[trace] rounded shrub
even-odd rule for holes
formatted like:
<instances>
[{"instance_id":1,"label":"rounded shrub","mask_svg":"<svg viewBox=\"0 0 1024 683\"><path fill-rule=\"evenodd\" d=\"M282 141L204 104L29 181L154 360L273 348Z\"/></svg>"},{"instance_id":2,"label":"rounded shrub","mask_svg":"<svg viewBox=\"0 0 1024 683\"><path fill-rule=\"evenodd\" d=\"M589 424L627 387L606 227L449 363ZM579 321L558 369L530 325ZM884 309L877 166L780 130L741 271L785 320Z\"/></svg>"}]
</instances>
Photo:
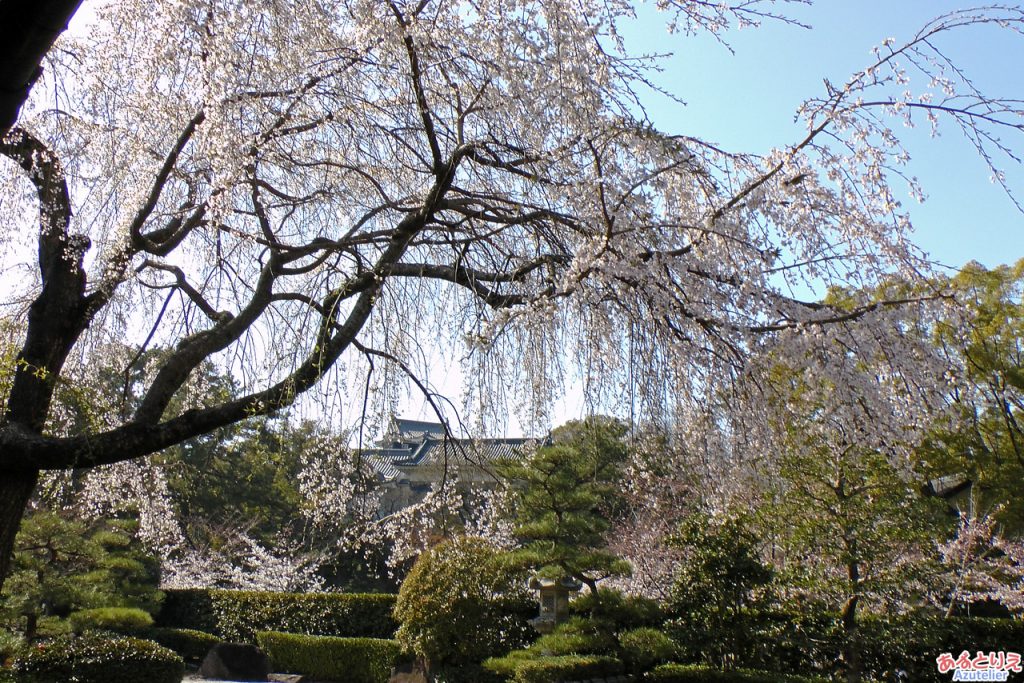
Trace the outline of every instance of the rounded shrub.
<instances>
[{"instance_id":1,"label":"rounded shrub","mask_svg":"<svg viewBox=\"0 0 1024 683\"><path fill-rule=\"evenodd\" d=\"M619 644L623 659L634 672L642 672L650 669L656 665L671 661L677 656L677 645L666 635L654 628L639 628L624 632L619 635Z\"/></svg>"},{"instance_id":2,"label":"rounded shrub","mask_svg":"<svg viewBox=\"0 0 1024 683\"><path fill-rule=\"evenodd\" d=\"M401 586L394 613L400 624L396 637L406 650L423 659L432 671L478 663L488 657L502 654L525 644L534 635L527 619L535 613L535 603L526 592L526 581L503 566L500 552L483 539L462 537L441 544L422 554Z\"/></svg>"},{"instance_id":3,"label":"rounded shrub","mask_svg":"<svg viewBox=\"0 0 1024 683\"><path fill-rule=\"evenodd\" d=\"M567 621L557 625L551 633L541 636L527 649L531 657L594 654L605 654L614 650L617 645L616 638L605 622L581 617L572 617Z\"/></svg>"},{"instance_id":4,"label":"rounded shrub","mask_svg":"<svg viewBox=\"0 0 1024 683\"><path fill-rule=\"evenodd\" d=\"M141 609L121 607L103 607L83 610L72 613L69 617L72 630L76 635L92 630L99 630L119 632L124 633L153 626L153 619L150 614Z\"/></svg>"},{"instance_id":5,"label":"rounded shrub","mask_svg":"<svg viewBox=\"0 0 1024 683\"><path fill-rule=\"evenodd\" d=\"M662 607L657 601L639 596L626 595L619 590L608 588L599 588L597 596L588 591L578 597L570 603L571 614L584 616L592 620L600 620L607 623L609 628L615 631L644 627L656 628L662 625L667 616Z\"/></svg>"},{"instance_id":6,"label":"rounded shrub","mask_svg":"<svg viewBox=\"0 0 1024 683\"><path fill-rule=\"evenodd\" d=\"M20 683L65 683L72 681L79 683L180 683L184 673L184 662L176 653L151 641L133 638L103 638L95 636L56 639L47 643L41 643L25 651L14 660L13 669Z\"/></svg>"}]
</instances>

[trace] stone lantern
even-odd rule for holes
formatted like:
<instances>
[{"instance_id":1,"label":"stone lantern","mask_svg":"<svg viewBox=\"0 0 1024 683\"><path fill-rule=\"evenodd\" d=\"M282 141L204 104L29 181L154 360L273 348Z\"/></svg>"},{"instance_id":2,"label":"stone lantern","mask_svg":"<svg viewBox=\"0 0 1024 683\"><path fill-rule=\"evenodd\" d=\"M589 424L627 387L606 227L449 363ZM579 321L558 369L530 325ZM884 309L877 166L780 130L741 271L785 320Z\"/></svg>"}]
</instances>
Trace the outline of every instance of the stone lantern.
<instances>
[{"instance_id":1,"label":"stone lantern","mask_svg":"<svg viewBox=\"0 0 1024 683\"><path fill-rule=\"evenodd\" d=\"M559 579L540 578L536 576L530 579L529 588L538 592L538 599L540 607L540 615L530 622L540 633L549 633L556 624L563 622L567 618L569 601L571 594L579 592L582 587L582 583L569 577L563 577Z\"/></svg>"}]
</instances>

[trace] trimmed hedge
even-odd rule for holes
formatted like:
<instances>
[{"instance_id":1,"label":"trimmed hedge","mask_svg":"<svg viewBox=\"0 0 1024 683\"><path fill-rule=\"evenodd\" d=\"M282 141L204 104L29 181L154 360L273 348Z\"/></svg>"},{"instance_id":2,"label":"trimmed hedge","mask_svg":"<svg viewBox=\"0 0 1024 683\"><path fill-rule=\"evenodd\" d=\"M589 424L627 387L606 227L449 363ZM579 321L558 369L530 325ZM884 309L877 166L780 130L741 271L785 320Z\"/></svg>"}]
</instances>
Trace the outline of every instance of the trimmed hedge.
<instances>
[{"instance_id":1,"label":"trimmed hedge","mask_svg":"<svg viewBox=\"0 0 1024 683\"><path fill-rule=\"evenodd\" d=\"M123 633L146 628L152 626L153 622L152 616L143 610L136 608L114 607L104 607L78 611L70 614L69 619L73 633L78 634L91 630L113 631Z\"/></svg>"},{"instance_id":2,"label":"trimmed hedge","mask_svg":"<svg viewBox=\"0 0 1024 683\"><path fill-rule=\"evenodd\" d=\"M153 627L131 633L132 636L153 641L175 652L187 662L197 663L202 661L212 648L223 640L211 634L197 630Z\"/></svg>"},{"instance_id":3,"label":"trimmed hedge","mask_svg":"<svg viewBox=\"0 0 1024 683\"><path fill-rule=\"evenodd\" d=\"M168 590L156 623L161 626L193 629L215 634L228 641L255 643L256 632L271 631L345 637L392 638L398 627L392 615L397 595L388 594L309 593L302 594L212 589L190 589L186 590Z\"/></svg>"},{"instance_id":4,"label":"trimmed hedge","mask_svg":"<svg viewBox=\"0 0 1024 683\"><path fill-rule=\"evenodd\" d=\"M900 669L906 672L909 680L924 683L948 683L951 674L939 674L935 659L946 651L955 657L965 650L970 652L1019 651L1024 641L1024 621L1001 618L954 618L946 619L916 616L876 617L864 618L860 627L861 647L865 676L884 680L888 673Z\"/></svg>"},{"instance_id":5,"label":"trimmed hedge","mask_svg":"<svg viewBox=\"0 0 1024 683\"><path fill-rule=\"evenodd\" d=\"M485 668L479 663L456 666L448 666L436 671L431 671L434 683L507 683L507 677Z\"/></svg>"},{"instance_id":6,"label":"trimmed hedge","mask_svg":"<svg viewBox=\"0 0 1024 683\"><path fill-rule=\"evenodd\" d=\"M160 609L155 616L155 624L160 627L182 628L217 634L218 630L218 618L217 613L214 609L214 592L220 592L216 589L170 589L165 591L165 597Z\"/></svg>"},{"instance_id":7,"label":"trimmed hedge","mask_svg":"<svg viewBox=\"0 0 1024 683\"><path fill-rule=\"evenodd\" d=\"M962 651L1018 651L1024 640L1024 621L998 618L944 618L928 615L899 615L891 616L863 615L858 619L862 668L865 680L889 680L898 671L904 671L914 683L948 683L950 674L939 674L935 662L938 655L947 652L957 657ZM746 612L741 615L747 635L739 652L734 653L739 666L757 670L781 672L805 672L809 675L828 676L841 673L840 660L845 637L838 614L796 614L780 612ZM682 661L694 662L702 659L702 642L706 634L671 629L670 634L680 645Z\"/></svg>"},{"instance_id":8,"label":"trimmed hedge","mask_svg":"<svg viewBox=\"0 0 1024 683\"><path fill-rule=\"evenodd\" d=\"M384 683L389 679L391 670L401 653L398 641L372 638L345 638L273 632L259 632L256 637L259 646L270 657L274 670L309 676L318 680L352 683Z\"/></svg>"},{"instance_id":9,"label":"trimmed hedge","mask_svg":"<svg viewBox=\"0 0 1024 683\"><path fill-rule=\"evenodd\" d=\"M624 671L622 660L609 656L591 655L568 655L531 658L513 655L484 661L484 669L503 676L514 683L561 683L565 681L581 681L618 675Z\"/></svg>"},{"instance_id":10,"label":"trimmed hedge","mask_svg":"<svg viewBox=\"0 0 1024 683\"><path fill-rule=\"evenodd\" d=\"M184 674L184 662L176 653L153 642L134 638L106 638L87 636L72 638L61 638L29 648L16 658L12 667L19 683L66 683L71 680L81 683L180 683Z\"/></svg>"},{"instance_id":11,"label":"trimmed hedge","mask_svg":"<svg viewBox=\"0 0 1024 683\"><path fill-rule=\"evenodd\" d=\"M828 679L785 675L772 672L745 670L722 671L704 666L694 665L667 664L658 667L646 674L642 680L646 683L827 683Z\"/></svg>"}]
</instances>

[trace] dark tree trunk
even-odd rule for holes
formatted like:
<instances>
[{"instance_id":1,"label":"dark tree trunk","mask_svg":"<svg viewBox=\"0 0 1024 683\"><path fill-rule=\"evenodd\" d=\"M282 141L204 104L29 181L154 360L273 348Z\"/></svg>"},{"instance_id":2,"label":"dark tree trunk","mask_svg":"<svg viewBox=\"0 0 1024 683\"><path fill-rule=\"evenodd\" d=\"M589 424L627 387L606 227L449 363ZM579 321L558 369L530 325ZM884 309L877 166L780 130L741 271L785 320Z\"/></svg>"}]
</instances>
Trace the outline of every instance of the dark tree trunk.
<instances>
[{"instance_id":1,"label":"dark tree trunk","mask_svg":"<svg viewBox=\"0 0 1024 683\"><path fill-rule=\"evenodd\" d=\"M26 615L26 624L24 634L25 640L30 643L35 640L36 636L37 636L39 615L35 612L31 612Z\"/></svg>"},{"instance_id":2,"label":"dark tree trunk","mask_svg":"<svg viewBox=\"0 0 1024 683\"><path fill-rule=\"evenodd\" d=\"M850 596L842 609L841 616L844 633L844 658L847 666L846 677L847 683L860 683L862 676L862 666L860 654L859 631L857 619L857 608L860 596L861 580L859 563L856 559L857 544L855 539L847 538L846 545L851 557L847 563L848 583L850 591Z\"/></svg>"},{"instance_id":3,"label":"dark tree trunk","mask_svg":"<svg viewBox=\"0 0 1024 683\"><path fill-rule=\"evenodd\" d=\"M0 137L7 133L17 119L21 108L31 88L41 73L41 62L57 37L63 31L83 0L0 0Z\"/></svg>"},{"instance_id":4,"label":"dark tree trunk","mask_svg":"<svg viewBox=\"0 0 1024 683\"><path fill-rule=\"evenodd\" d=\"M856 619L856 610L859 596L855 595L846 602L841 612L841 616L844 632L844 657L847 666L846 677L847 683L861 683L861 668L858 626Z\"/></svg>"},{"instance_id":5,"label":"dark tree trunk","mask_svg":"<svg viewBox=\"0 0 1024 683\"><path fill-rule=\"evenodd\" d=\"M86 275L81 264L89 244L87 239L68 235L71 214L69 194L60 161L45 145L29 133L17 128L0 141L0 152L17 162L29 175L36 189L40 205L39 262L43 288L29 309L25 342L18 356L5 411L0 425L28 437L37 437L43 434L56 383L70 350L88 324L89 314L85 299ZM10 450L0 447L0 592L10 567L12 550L22 516L38 480L39 467L23 463L13 464ZM16 4L6 0L0 0L0 18ZM0 30L1 37L9 27Z\"/></svg>"},{"instance_id":6,"label":"dark tree trunk","mask_svg":"<svg viewBox=\"0 0 1024 683\"><path fill-rule=\"evenodd\" d=\"M11 563L15 538L19 528L24 509L35 487L38 477L37 471L27 473L6 473L0 476L0 592L11 567Z\"/></svg>"}]
</instances>

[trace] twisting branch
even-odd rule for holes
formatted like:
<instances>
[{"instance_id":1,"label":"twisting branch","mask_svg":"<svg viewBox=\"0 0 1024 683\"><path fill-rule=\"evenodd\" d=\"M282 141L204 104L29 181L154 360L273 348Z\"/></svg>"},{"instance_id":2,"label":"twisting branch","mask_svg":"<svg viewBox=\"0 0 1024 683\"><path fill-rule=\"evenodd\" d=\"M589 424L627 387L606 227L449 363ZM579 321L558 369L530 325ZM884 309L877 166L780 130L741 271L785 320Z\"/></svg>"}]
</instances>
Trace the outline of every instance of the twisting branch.
<instances>
[{"instance_id":1,"label":"twisting branch","mask_svg":"<svg viewBox=\"0 0 1024 683\"><path fill-rule=\"evenodd\" d=\"M211 321L218 322L226 321L233 317L230 312L216 310L187 280L185 273L180 267L147 259L136 269L137 273L149 268L173 274L175 281L173 287L185 293L188 297ZM153 287L162 288L167 285Z\"/></svg>"}]
</instances>

